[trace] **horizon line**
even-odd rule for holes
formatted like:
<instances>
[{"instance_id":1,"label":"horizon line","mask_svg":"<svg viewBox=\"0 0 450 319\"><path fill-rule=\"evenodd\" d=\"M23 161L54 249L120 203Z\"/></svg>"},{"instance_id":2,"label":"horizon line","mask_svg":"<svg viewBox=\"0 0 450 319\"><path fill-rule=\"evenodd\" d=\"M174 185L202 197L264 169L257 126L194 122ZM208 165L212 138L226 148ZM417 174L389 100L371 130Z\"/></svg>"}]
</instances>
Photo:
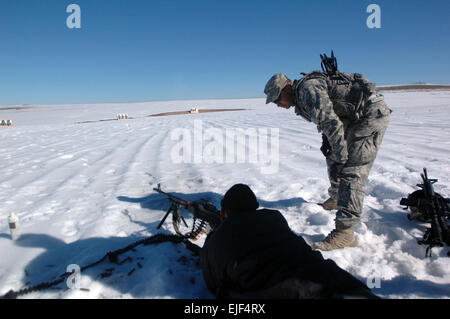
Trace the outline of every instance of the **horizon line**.
<instances>
[{"instance_id":1,"label":"horizon line","mask_svg":"<svg viewBox=\"0 0 450 319\"><path fill-rule=\"evenodd\" d=\"M164 99L158 99L143 101L135 101L127 100L129 101L110 102L106 101L102 102L96 102L58 103L33 103L11 104L0 104L0 108L7 107L39 106L74 105L90 105L113 104L122 104L131 103L135 104L144 103L163 102L182 101L197 101L220 100L238 100L261 99L265 99L265 95L260 97L244 97L222 98L192 98L188 99L184 98ZM381 85L377 85L377 88L383 89L410 86L421 86L425 88L428 86L440 86L434 89L450 89L450 84L421 83L413 83L411 84L399 84Z\"/></svg>"}]
</instances>

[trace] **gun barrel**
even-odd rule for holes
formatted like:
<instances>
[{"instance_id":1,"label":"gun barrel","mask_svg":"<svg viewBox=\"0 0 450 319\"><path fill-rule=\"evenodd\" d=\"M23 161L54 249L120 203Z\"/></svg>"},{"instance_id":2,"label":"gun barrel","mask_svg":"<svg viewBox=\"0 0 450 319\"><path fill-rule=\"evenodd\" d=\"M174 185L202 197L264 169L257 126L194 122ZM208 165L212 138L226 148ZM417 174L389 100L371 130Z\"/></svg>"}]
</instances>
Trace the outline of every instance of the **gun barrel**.
<instances>
[{"instance_id":1,"label":"gun barrel","mask_svg":"<svg viewBox=\"0 0 450 319\"><path fill-rule=\"evenodd\" d=\"M175 196L171 194L165 192L160 189L159 185L158 184L158 188L153 188L155 191L168 197L171 201L176 203L177 204L187 207L191 205L191 202Z\"/></svg>"},{"instance_id":2,"label":"gun barrel","mask_svg":"<svg viewBox=\"0 0 450 319\"><path fill-rule=\"evenodd\" d=\"M423 168L423 172L421 175L424 184L420 185L423 189L425 193L426 196L430 198L434 197L435 195L433 184L437 182L439 180L435 179L432 179L428 178L428 173L426 168Z\"/></svg>"}]
</instances>

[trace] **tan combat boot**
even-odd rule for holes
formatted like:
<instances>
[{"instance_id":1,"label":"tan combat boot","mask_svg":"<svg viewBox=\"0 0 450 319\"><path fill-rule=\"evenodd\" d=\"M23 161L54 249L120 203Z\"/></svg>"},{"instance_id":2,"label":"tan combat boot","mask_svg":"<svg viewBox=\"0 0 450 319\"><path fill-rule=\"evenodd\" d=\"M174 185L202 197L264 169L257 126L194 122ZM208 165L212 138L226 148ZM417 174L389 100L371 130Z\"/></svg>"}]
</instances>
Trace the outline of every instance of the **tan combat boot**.
<instances>
[{"instance_id":1,"label":"tan combat boot","mask_svg":"<svg viewBox=\"0 0 450 319\"><path fill-rule=\"evenodd\" d=\"M338 210L337 201L337 199L331 197L328 199L323 203L321 205L324 209L329 211L334 210Z\"/></svg>"},{"instance_id":2,"label":"tan combat boot","mask_svg":"<svg viewBox=\"0 0 450 319\"><path fill-rule=\"evenodd\" d=\"M312 247L313 250L318 250L327 251L344 248L345 247L356 247L357 245L356 239L355 239L353 230L350 228L346 229L340 230L337 229L333 230L324 240L318 243L313 244Z\"/></svg>"}]
</instances>

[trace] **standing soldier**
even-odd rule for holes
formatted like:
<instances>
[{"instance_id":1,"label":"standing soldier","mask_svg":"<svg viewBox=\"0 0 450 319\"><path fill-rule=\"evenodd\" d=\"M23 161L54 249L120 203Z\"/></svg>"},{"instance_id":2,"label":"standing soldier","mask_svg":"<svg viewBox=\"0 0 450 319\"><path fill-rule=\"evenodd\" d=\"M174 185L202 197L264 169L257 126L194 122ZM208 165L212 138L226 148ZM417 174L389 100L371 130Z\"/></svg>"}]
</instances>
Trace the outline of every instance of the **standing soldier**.
<instances>
[{"instance_id":1,"label":"standing soldier","mask_svg":"<svg viewBox=\"0 0 450 319\"><path fill-rule=\"evenodd\" d=\"M314 71L293 82L282 73L275 74L267 83L264 91L267 96L266 104L273 102L279 107L287 109L294 105L296 114L317 125L318 131L322 133L323 143L321 150L326 158L329 179L331 185L328 191L330 198L322 204L325 210L337 210L335 222L335 228L323 241L312 245L313 249L330 250L348 247L353 247L357 245L352 228L360 221L368 176L381 143L389 121L391 110L387 107L381 94L377 94L374 84L359 73L351 74L338 71L336 60L332 54L331 58L322 55L322 66L323 72Z\"/></svg>"}]
</instances>

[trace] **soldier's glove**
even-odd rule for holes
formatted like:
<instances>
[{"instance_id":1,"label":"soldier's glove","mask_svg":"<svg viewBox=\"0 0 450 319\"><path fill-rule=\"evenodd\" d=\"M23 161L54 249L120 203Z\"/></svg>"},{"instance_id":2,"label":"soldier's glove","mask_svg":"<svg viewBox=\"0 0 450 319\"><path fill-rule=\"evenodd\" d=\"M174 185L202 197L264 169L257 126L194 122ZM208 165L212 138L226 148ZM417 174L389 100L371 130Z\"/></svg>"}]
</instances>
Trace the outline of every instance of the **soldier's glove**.
<instances>
[{"instance_id":1,"label":"soldier's glove","mask_svg":"<svg viewBox=\"0 0 450 319\"><path fill-rule=\"evenodd\" d=\"M325 134L322 134L322 145L320 149L324 156L327 157L331 154L332 150L328 140Z\"/></svg>"}]
</instances>

